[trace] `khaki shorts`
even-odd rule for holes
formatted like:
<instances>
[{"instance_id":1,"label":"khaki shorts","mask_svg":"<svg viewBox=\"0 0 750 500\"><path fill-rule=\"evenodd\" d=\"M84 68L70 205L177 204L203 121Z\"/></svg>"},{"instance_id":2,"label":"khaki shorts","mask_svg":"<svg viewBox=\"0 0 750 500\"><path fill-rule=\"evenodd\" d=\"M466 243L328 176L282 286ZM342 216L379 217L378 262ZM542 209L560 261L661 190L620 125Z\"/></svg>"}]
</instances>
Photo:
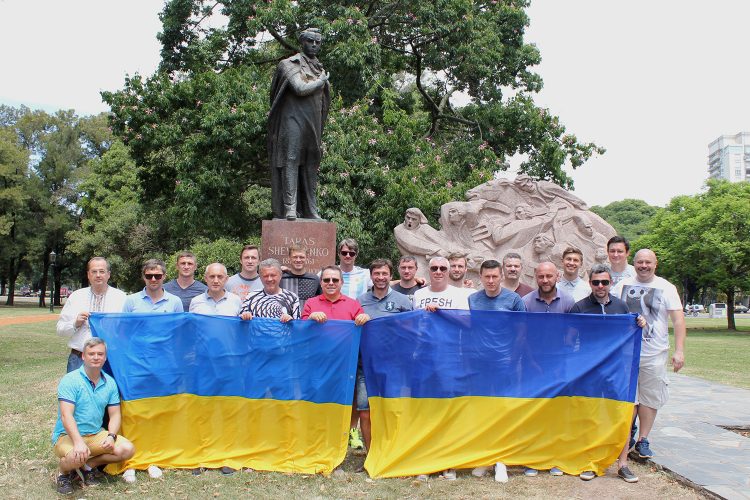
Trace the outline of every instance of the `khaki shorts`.
<instances>
[{"instance_id":1,"label":"khaki shorts","mask_svg":"<svg viewBox=\"0 0 750 500\"><path fill-rule=\"evenodd\" d=\"M95 457L106 453L110 453L112 451L102 448L101 444L108 435L108 431L103 429L96 434L93 434L82 436L84 442L89 448L91 457ZM55 454L60 458L64 457L75 447L72 440L67 434L61 434L54 447ZM120 444L124 442L128 442L127 439L122 436L118 435L116 442L116 444Z\"/></svg>"},{"instance_id":2,"label":"khaki shorts","mask_svg":"<svg viewBox=\"0 0 750 500\"><path fill-rule=\"evenodd\" d=\"M640 358L639 374L636 403L658 410L665 405L669 398L667 368L668 351L659 354Z\"/></svg>"}]
</instances>

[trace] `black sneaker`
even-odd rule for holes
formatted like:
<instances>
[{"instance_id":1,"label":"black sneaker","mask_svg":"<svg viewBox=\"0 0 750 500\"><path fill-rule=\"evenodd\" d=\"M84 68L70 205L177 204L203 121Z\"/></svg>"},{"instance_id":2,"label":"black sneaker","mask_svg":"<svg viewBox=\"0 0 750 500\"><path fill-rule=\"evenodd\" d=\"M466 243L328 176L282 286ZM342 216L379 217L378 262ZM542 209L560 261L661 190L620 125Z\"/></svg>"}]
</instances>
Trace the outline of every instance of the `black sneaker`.
<instances>
[{"instance_id":1,"label":"black sneaker","mask_svg":"<svg viewBox=\"0 0 750 500\"><path fill-rule=\"evenodd\" d=\"M236 471L236 470L227 466L223 466L220 470L221 474L225 476L229 476L233 475Z\"/></svg>"},{"instance_id":2,"label":"black sneaker","mask_svg":"<svg viewBox=\"0 0 750 500\"><path fill-rule=\"evenodd\" d=\"M103 475L98 469L94 468L88 471L82 470L83 481L86 486L96 486L103 483Z\"/></svg>"},{"instance_id":3,"label":"black sneaker","mask_svg":"<svg viewBox=\"0 0 750 500\"><path fill-rule=\"evenodd\" d=\"M654 455L649 446L649 442L647 438L643 438L635 444L635 451L639 457L644 459L647 458L652 458Z\"/></svg>"},{"instance_id":4,"label":"black sneaker","mask_svg":"<svg viewBox=\"0 0 750 500\"><path fill-rule=\"evenodd\" d=\"M638 482L639 478L633 474L627 466L623 466L618 469L618 476L622 478L625 482L632 483Z\"/></svg>"},{"instance_id":5,"label":"black sneaker","mask_svg":"<svg viewBox=\"0 0 750 500\"><path fill-rule=\"evenodd\" d=\"M203 470L202 466L197 468L193 468L191 472L193 476L199 476L202 474Z\"/></svg>"},{"instance_id":6,"label":"black sneaker","mask_svg":"<svg viewBox=\"0 0 750 500\"><path fill-rule=\"evenodd\" d=\"M58 475L57 480L57 493L65 495L73 494L74 490L71 473L67 474L62 474Z\"/></svg>"}]
</instances>

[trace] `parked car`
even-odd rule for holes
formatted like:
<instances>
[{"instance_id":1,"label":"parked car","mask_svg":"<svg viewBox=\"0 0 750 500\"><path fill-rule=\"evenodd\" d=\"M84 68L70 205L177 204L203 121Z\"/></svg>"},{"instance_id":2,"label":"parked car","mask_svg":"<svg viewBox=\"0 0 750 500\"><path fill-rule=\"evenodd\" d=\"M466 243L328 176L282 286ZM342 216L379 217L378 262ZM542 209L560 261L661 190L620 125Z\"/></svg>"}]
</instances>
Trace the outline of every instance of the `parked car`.
<instances>
[{"instance_id":1,"label":"parked car","mask_svg":"<svg viewBox=\"0 0 750 500\"><path fill-rule=\"evenodd\" d=\"M689 315L696 316L700 313L704 312L704 308L702 304L691 304L693 305L688 304L687 306L686 304L684 311L686 315Z\"/></svg>"},{"instance_id":2,"label":"parked car","mask_svg":"<svg viewBox=\"0 0 750 500\"><path fill-rule=\"evenodd\" d=\"M735 304L734 309L735 313L747 313L749 309L747 306L740 304Z\"/></svg>"}]
</instances>

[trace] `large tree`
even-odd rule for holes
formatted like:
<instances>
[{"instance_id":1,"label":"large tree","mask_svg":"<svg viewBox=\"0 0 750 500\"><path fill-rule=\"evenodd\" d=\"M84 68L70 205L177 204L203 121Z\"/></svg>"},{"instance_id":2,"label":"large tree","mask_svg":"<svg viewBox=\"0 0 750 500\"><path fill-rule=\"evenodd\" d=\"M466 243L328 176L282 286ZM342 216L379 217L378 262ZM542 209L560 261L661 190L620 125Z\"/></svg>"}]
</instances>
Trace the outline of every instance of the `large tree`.
<instances>
[{"instance_id":1,"label":"large tree","mask_svg":"<svg viewBox=\"0 0 750 500\"><path fill-rule=\"evenodd\" d=\"M605 206L592 206L591 210L613 226L619 235L623 236L632 242L639 237L647 233L649 222L659 209L659 207L650 205L643 200L633 199L624 199L626 200L612 202Z\"/></svg>"},{"instance_id":2,"label":"large tree","mask_svg":"<svg viewBox=\"0 0 750 500\"><path fill-rule=\"evenodd\" d=\"M711 287L727 295L728 329L736 330L734 314L734 302L738 292L750 290L750 205L750 182L732 183L724 181L709 180L707 192L692 196L679 196L673 199L667 207L656 214L651 221L649 233L635 242L635 248L649 247L655 251L659 259L658 273L687 287L691 282L700 287Z\"/></svg>"},{"instance_id":3,"label":"large tree","mask_svg":"<svg viewBox=\"0 0 750 500\"><path fill-rule=\"evenodd\" d=\"M37 287L44 291L48 282L56 284L55 303L60 304L59 288L62 282L63 272L77 266L79 258L67 254L66 233L77 225L79 184L85 173L88 161L106 149L111 138L104 116L80 118L71 110L59 111L53 115L40 111L33 111L26 107L14 108L3 106L0 110L0 125L5 132L6 142L14 142L25 154L25 163L11 183L17 193L22 193L23 204L21 209L15 209L12 226L3 230L9 233L9 250L5 252L3 265L9 280L14 280L24 266L32 274L39 277ZM58 256L54 279L49 279L49 253L54 250ZM40 306L45 306L43 293L40 297ZM19 200L18 196L11 196L12 200Z\"/></svg>"},{"instance_id":4,"label":"large tree","mask_svg":"<svg viewBox=\"0 0 750 500\"><path fill-rule=\"evenodd\" d=\"M322 215L339 223L339 233L363 240L366 258L393 247L391 232L409 205L418 205L431 217L437 217L440 203L463 196L463 191L507 166L504 159L519 152L526 155L521 171L571 187L573 182L562 168L566 163L575 168L602 148L576 140L552 113L535 105L532 96L542 88L541 78L530 69L541 60L537 48L524 42L527 0L464 1L327 1L171 0L162 11L161 64L156 75L127 78L123 91L102 94L111 107L113 129L129 148L136 164L146 210L160 213L157 232L168 252L198 237L248 238L259 233L259 219L271 215L256 208L269 195L265 141L269 83L277 62L298 50L297 35L308 26L320 27L325 39L320 59L331 74L334 101L324 136L325 147L319 194Z\"/></svg>"}]
</instances>

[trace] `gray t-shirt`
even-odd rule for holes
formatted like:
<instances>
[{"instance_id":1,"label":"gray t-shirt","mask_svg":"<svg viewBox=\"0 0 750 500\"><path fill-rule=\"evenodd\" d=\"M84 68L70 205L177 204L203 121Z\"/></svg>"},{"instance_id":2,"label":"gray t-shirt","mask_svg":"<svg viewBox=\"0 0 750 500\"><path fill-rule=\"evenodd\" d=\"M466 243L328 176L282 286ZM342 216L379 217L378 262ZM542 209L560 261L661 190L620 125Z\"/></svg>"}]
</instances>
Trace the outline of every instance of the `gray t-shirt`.
<instances>
[{"instance_id":1,"label":"gray t-shirt","mask_svg":"<svg viewBox=\"0 0 750 500\"><path fill-rule=\"evenodd\" d=\"M163 285L164 290L180 298L183 304L183 311L189 311L191 301L195 297L206 291L207 287L204 283L194 280L193 283L186 288L182 288L179 284L176 279L168 282Z\"/></svg>"},{"instance_id":2,"label":"gray t-shirt","mask_svg":"<svg viewBox=\"0 0 750 500\"><path fill-rule=\"evenodd\" d=\"M258 274L254 279L247 279L241 276L241 274L237 273L228 279L225 286L225 290L238 295L243 302L251 291L263 290L263 285Z\"/></svg>"}]
</instances>

